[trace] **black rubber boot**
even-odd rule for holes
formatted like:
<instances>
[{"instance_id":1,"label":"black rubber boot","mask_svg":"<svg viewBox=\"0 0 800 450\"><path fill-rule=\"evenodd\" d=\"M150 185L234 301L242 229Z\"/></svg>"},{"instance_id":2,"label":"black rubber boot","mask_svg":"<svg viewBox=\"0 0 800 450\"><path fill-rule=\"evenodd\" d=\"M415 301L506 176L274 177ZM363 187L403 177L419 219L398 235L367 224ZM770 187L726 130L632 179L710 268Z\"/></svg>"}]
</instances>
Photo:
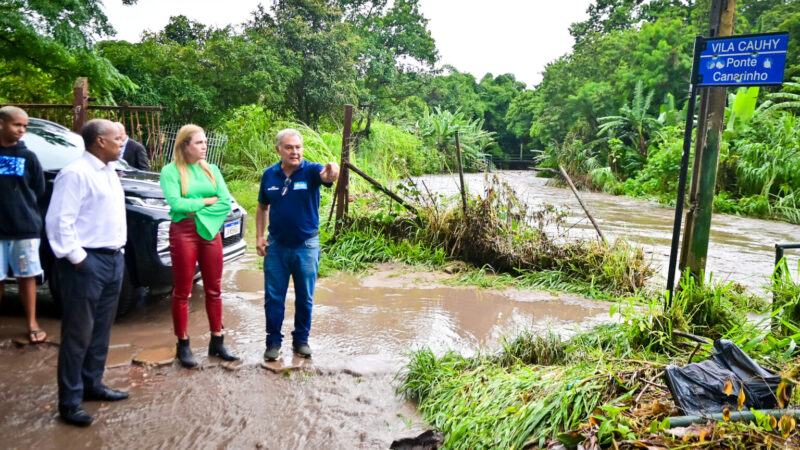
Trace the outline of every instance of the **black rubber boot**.
<instances>
[{"instance_id":1,"label":"black rubber boot","mask_svg":"<svg viewBox=\"0 0 800 450\"><path fill-rule=\"evenodd\" d=\"M198 364L193 355L191 350L189 337L186 339L178 339L176 351L176 356L179 360L182 365L187 368L195 368Z\"/></svg>"},{"instance_id":2,"label":"black rubber boot","mask_svg":"<svg viewBox=\"0 0 800 450\"><path fill-rule=\"evenodd\" d=\"M239 359L237 356L235 356L228 352L223 343L225 337L221 335L219 336L211 335L211 340L209 346L208 355L218 357L226 361L235 361Z\"/></svg>"}]
</instances>

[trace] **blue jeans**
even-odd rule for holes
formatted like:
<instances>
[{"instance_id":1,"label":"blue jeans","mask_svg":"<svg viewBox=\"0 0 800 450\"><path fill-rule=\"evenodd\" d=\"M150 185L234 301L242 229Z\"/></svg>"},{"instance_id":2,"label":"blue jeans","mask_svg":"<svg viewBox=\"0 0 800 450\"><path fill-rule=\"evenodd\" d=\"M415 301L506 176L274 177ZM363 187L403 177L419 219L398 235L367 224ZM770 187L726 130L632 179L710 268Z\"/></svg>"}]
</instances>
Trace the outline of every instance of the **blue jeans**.
<instances>
[{"instance_id":1,"label":"blue jeans","mask_svg":"<svg viewBox=\"0 0 800 450\"><path fill-rule=\"evenodd\" d=\"M281 331L285 310L285 301L290 275L293 281L295 292L295 307L294 330L292 334L294 345L307 344L311 324L312 300L319 264L320 249L319 236L314 236L296 247L290 247L282 245L270 237L264 264L265 284L265 311L266 319L267 347L280 346L283 338Z\"/></svg>"},{"instance_id":2,"label":"blue jeans","mask_svg":"<svg viewBox=\"0 0 800 450\"><path fill-rule=\"evenodd\" d=\"M109 255L94 252L90 250L80 269L76 269L66 258L58 259L56 265L61 281L61 293L63 312L57 374L60 406L71 407L79 405L82 401L84 391L100 389L108 351L111 327L115 318L120 294L125 262L123 254Z\"/></svg>"}]
</instances>

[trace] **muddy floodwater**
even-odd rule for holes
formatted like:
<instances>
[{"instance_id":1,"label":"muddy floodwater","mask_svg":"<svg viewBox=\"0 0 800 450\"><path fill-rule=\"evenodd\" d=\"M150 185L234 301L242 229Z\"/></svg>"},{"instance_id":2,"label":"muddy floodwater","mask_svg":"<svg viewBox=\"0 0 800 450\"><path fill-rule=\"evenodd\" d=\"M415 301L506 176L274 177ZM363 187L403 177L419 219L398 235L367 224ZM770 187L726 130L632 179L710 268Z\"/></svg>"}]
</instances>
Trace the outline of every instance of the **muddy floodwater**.
<instances>
[{"instance_id":1,"label":"muddy floodwater","mask_svg":"<svg viewBox=\"0 0 800 450\"><path fill-rule=\"evenodd\" d=\"M800 226L781 222L768 221L721 214L713 214L707 264L707 271L713 274L714 279L739 282L755 292L764 295L763 289L774 268L775 243L800 243ZM623 238L644 248L664 282L666 278L674 220L674 209L640 199L589 192L580 192L582 199L597 220L604 234L610 239ZM548 178L538 178L533 171L502 171L498 173L500 179L510 184L521 199L531 206L550 204L568 209L567 227L571 236L595 237L595 232L570 189L547 186ZM458 194L457 174L420 177L430 191L451 195ZM485 174L465 174L465 181L472 194L483 193L485 186ZM800 250L786 250L790 268L795 275L800 254Z\"/></svg>"},{"instance_id":2,"label":"muddy floodwater","mask_svg":"<svg viewBox=\"0 0 800 450\"><path fill-rule=\"evenodd\" d=\"M608 319L608 304L571 296L532 291L499 292L442 285L443 274L409 272L398 266L382 266L365 277L342 275L318 281L310 343L315 353L311 361L291 356L290 342L284 341L281 362L262 364L264 342L263 277L252 254L225 267L223 285L224 319L227 346L244 359L240 364L223 364L205 357L209 338L201 286L196 286L191 300L189 329L195 354L201 361L201 370L186 370L173 361L174 347L168 298L150 298L114 326L105 381L112 387L131 391L131 399L112 404L89 402L83 403L96 422L86 430L65 425L57 419L56 367L57 345L23 345L24 327L18 300L12 295L4 299L0 319L0 435L4 436L3 448L69 449L74 448L342 448L387 448L394 439L418 435L426 428L412 404L395 395L396 377L411 350L427 346L439 353L452 349L469 355L478 351L496 351L504 334L513 334L522 329L556 329L565 335ZM46 293L41 296L43 313L40 322L54 344L58 342L59 322L51 315ZM284 333L291 332L293 296L290 291Z\"/></svg>"},{"instance_id":3,"label":"muddy floodwater","mask_svg":"<svg viewBox=\"0 0 800 450\"><path fill-rule=\"evenodd\" d=\"M447 274L412 272L400 266L384 265L364 276L340 275L318 281L310 342L315 356L310 361L294 357L286 340L279 363L262 363L264 347L263 275L252 252L225 267L223 283L224 320L227 346L243 360L233 365L206 358L209 337L201 286L194 287L188 324L193 348L202 363L199 371L180 368L174 360L174 345L168 297L148 298L114 326L105 381L112 387L130 391L131 399L117 403L85 402L85 406L96 422L86 430L65 425L57 419L56 367L60 326L45 288L40 291L40 323L49 335L50 344L24 345L25 328L18 297L11 291L0 307L0 448L72 449L87 448L212 448L317 449L387 448L393 440L417 435L426 428L412 404L395 395L396 377L412 350L428 346L438 353L453 350L466 354L497 351L504 335L512 336L522 330L554 330L565 336L609 319L609 303L537 291L490 291L442 284ZM713 219L708 267L719 279L736 280L757 291L771 272L775 243L800 241L800 226L716 214ZM645 248L653 264L665 274L674 210L640 200L583 192L583 197L609 238L623 237ZM570 208L569 225L573 236L594 234L570 191L549 186L530 172L505 172L501 174L530 205L547 203ZM445 194L458 192L454 176L424 177L428 189ZM290 340L293 312L293 293L289 294L284 332ZM483 191L483 174L469 174L466 179L472 191ZM789 253L794 268L797 257Z\"/></svg>"}]
</instances>

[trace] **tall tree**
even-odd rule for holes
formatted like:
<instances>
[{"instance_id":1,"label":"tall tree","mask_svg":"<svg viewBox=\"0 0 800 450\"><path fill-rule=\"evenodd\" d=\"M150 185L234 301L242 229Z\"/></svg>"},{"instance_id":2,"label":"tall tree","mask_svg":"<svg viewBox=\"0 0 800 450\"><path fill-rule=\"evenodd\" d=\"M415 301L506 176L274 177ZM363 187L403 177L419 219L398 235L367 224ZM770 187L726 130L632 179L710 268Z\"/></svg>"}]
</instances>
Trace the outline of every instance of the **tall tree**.
<instances>
[{"instance_id":1,"label":"tall tree","mask_svg":"<svg viewBox=\"0 0 800 450\"><path fill-rule=\"evenodd\" d=\"M427 26L428 22L422 15L419 9L419 0L398 0L391 2L387 0L339 0L339 4L344 12L344 19L350 23L359 43L356 64L359 80L359 103L370 105L368 111L390 109L401 100L414 94L412 88L417 86L415 75L432 70L437 58L435 43Z\"/></svg>"},{"instance_id":2,"label":"tall tree","mask_svg":"<svg viewBox=\"0 0 800 450\"><path fill-rule=\"evenodd\" d=\"M192 122L207 126L222 120L228 110L246 104L259 104L278 111L284 104L284 94L291 72L284 66L280 52L273 40L238 34L230 27L216 29L187 20L182 16L172 17L163 31L145 35L141 43L133 44L123 41L105 41L98 44L102 53L141 87L134 93L117 93L118 97L131 103L168 105L165 121Z\"/></svg>"},{"instance_id":3,"label":"tall tree","mask_svg":"<svg viewBox=\"0 0 800 450\"><path fill-rule=\"evenodd\" d=\"M473 75L460 72L453 66L446 65L444 69L449 74L432 77L426 83L424 99L432 110L438 108L452 112L460 110L467 119L483 119L486 106L478 92L478 85Z\"/></svg>"},{"instance_id":4,"label":"tall tree","mask_svg":"<svg viewBox=\"0 0 800 450\"><path fill-rule=\"evenodd\" d=\"M65 0L40 1L32 0L7 0L0 3L0 54L4 55L0 63L0 99L7 101L49 102L66 100L71 97L73 84L78 76L88 76L91 95L105 102L113 102L112 90L131 90L134 86L128 78L118 72L107 60L96 53L93 46L95 37L111 36L115 33L102 10L100 0L87 0L83 1ZM123 0L124 4L133 5L137 0Z\"/></svg>"},{"instance_id":5,"label":"tall tree","mask_svg":"<svg viewBox=\"0 0 800 450\"><path fill-rule=\"evenodd\" d=\"M323 115L340 111L342 105L354 98L355 84L354 60L358 50L357 44L353 38L349 25L342 20L342 11L327 0L276 0L271 9L271 15L261 8L254 12L251 20L245 25L248 33L273 42L281 51L281 62L291 73L285 96L285 107L295 117L309 124L316 124Z\"/></svg>"},{"instance_id":6,"label":"tall tree","mask_svg":"<svg viewBox=\"0 0 800 450\"><path fill-rule=\"evenodd\" d=\"M484 114L484 128L489 131L495 133L495 141L504 154L515 154L519 151L521 142L513 133L509 131L506 117L510 104L525 88L525 84L516 80L513 74L505 74L494 77L488 72L481 80L478 86L479 95L486 107Z\"/></svg>"},{"instance_id":7,"label":"tall tree","mask_svg":"<svg viewBox=\"0 0 800 450\"><path fill-rule=\"evenodd\" d=\"M659 18L667 17L667 13L674 13L688 18L693 1L671 0L597 0L588 7L587 11L589 18L584 21L575 23L570 26L570 33L575 39L577 43L594 34L606 34L613 31L625 30L645 22L651 22Z\"/></svg>"}]
</instances>

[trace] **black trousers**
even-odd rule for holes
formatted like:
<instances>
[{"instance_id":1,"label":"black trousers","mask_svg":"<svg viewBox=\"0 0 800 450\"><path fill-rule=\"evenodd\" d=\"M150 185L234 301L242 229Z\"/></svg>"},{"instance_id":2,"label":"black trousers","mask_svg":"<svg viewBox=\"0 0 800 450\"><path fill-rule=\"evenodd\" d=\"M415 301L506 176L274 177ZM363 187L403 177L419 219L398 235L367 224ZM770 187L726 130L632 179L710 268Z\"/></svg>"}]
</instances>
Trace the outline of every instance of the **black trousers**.
<instances>
[{"instance_id":1,"label":"black trousers","mask_svg":"<svg viewBox=\"0 0 800 450\"><path fill-rule=\"evenodd\" d=\"M79 270L65 258L57 260L55 269L59 271L62 306L61 346L59 352L57 375L59 392L59 405L67 407L77 406L82 402L84 390L97 388L101 385L108 349L111 329L116 313L121 288L124 266L124 257L122 253L110 254L90 250Z\"/></svg>"}]
</instances>

